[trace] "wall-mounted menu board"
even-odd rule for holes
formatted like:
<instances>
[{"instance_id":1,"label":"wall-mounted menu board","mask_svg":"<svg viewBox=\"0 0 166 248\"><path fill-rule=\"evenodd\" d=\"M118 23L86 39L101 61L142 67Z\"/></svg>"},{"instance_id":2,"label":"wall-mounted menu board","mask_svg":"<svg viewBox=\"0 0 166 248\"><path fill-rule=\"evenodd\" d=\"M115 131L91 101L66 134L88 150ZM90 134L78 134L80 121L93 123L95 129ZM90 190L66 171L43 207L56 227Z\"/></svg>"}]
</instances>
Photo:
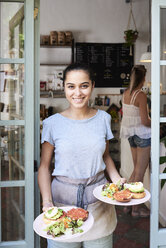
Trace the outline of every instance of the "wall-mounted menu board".
<instances>
[{"instance_id":1,"label":"wall-mounted menu board","mask_svg":"<svg viewBox=\"0 0 166 248\"><path fill-rule=\"evenodd\" d=\"M92 67L96 75L96 82L95 87L127 87L129 83L130 72L132 67L134 63L134 59L133 55L130 55L130 47L126 47L124 43L76 43L76 62L85 63ZM132 54L134 53L134 47L132 47Z\"/></svg>"}]
</instances>

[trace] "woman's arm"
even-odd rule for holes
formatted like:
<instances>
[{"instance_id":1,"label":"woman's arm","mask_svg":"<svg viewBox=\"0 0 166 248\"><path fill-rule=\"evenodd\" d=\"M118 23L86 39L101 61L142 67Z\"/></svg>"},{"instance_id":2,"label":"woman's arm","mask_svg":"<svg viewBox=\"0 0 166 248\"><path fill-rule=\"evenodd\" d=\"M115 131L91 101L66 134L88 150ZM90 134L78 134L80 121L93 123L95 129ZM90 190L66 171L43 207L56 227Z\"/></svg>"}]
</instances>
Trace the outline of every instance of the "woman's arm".
<instances>
[{"instance_id":1,"label":"woman's arm","mask_svg":"<svg viewBox=\"0 0 166 248\"><path fill-rule=\"evenodd\" d=\"M151 121L148 114L147 98L147 97L142 91L140 94L139 92L138 98L138 102L140 111L141 121L144 126L150 127L151 125Z\"/></svg>"},{"instance_id":2,"label":"woman's arm","mask_svg":"<svg viewBox=\"0 0 166 248\"><path fill-rule=\"evenodd\" d=\"M104 155L103 154L103 159L106 165L106 170L109 176L113 183L117 183L120 179L121 183L123 183L127 180L125 178L121 178L121 177L116 169L115 165L109 153L109 141L107 141L106 145L106 149Z\"/></svg>"},{"instance_id":3,"label":"woman's arm","mask_svg":"<svg viewBox=\"0 0 166 248\"><path fill-rule=\"evenodd\" d=\"M38 182L40 190L42 196L43 206L43 210L48 207L54 206L53 205L52 201L51 188L51 181L50 166L54 149L54 146L47 142L44 142L42 145L42 150L40 166L38 172Z\"/></svg>"}]
</instances>

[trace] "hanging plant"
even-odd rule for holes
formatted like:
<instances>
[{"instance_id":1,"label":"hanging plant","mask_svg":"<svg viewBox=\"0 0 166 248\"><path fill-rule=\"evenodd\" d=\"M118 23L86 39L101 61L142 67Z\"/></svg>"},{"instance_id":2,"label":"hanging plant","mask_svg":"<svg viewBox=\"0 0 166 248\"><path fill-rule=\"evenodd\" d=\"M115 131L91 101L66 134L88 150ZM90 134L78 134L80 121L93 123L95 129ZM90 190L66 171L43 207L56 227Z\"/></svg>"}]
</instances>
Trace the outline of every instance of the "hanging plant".
<instances>
[{"instance_id":1,"label":"hanging plant","mask_svg":"<svg viewBox=\"0 0 166 248\"><path fill-rule=\"evenodd\" d=\"M139 31L130 29L125 31L124 32L125 35L124 38L127 46L132 46L135 42L138 37L138 32Z\"/></svg>"},{"instance_id":2,"label":"hanging plant","mask_svg":"<svg viewBox=\"0 0 166 248\"><path fill-rule=\"evenodd\" d=\"M132 9L132 0L130 2L130 10L128 22L127 28L124 32L125 45L130 47L130 55L132 55L132 46L135 42L138 37L138 33L134 17ZM135 28L133 29L130 28L131 20L132 18L133 20L133 21Z\"/></svg>"}]
</instances>

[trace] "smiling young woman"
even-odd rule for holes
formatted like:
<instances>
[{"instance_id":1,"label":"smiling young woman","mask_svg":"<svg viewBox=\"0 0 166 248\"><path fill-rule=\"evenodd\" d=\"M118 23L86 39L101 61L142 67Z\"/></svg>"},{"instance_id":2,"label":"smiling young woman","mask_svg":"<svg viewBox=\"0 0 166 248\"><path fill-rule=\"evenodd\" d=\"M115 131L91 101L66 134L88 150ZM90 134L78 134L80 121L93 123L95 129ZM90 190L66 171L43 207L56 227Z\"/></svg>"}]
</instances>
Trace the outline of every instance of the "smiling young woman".
<instances>
[{"instance_id":1,"label":"smiling young woman","mask_svg":"<svg viewBox=\"0 0 166 248\"><path fill-rule=\"evenodd\" d=\"M69 103L69 107L64 111L51 116L43 121L41 161L38 174L38 180L43 202L43 211L54 205L58 206L65 205L74 205L88 210L94 217L95 223L91 229L91 231L84 234L78 239L72 240L70 248L90 247L107 248L112 248L112 234L117 224L115 208L111 205L100 202L93 196L93 192L94 188L107 182L105 177L104 170L106 170L112 182L117 183L119 180L124 183L125 179L121 178L116 169L114 163L109 154L109 140L113 138L112 132L110 127L111 121L111 116L104 111L91 108L87 105L94 87L94 77L92 72L88 66L77 64L71 64L64 70L64 85L66 97ZM68 248L70 244L64 243L56 242L52 240L48 240L48 248L56 248L54 247ZM53 180L52 182L49 168L53 153L55 157L55 166L52 174Z\"/></svg>"},{"instance_id":2,"label":"smiling young woman","mask_svg":"<svg viewBox=\"0 0 166 248\"><path fill-rule=\"evenodd\" d=\"M66 98L68 100L69 104L69 108L67 109L63 112L61 114L69 118L80 119L88 118L91 117L96 114L97 110L88 107L88 103L92 93L95 84L92 72L85 66L81 65L74 69L72 64L71 66L67 68L64 72L64 86Z\"/></svg>"}]
</instances>

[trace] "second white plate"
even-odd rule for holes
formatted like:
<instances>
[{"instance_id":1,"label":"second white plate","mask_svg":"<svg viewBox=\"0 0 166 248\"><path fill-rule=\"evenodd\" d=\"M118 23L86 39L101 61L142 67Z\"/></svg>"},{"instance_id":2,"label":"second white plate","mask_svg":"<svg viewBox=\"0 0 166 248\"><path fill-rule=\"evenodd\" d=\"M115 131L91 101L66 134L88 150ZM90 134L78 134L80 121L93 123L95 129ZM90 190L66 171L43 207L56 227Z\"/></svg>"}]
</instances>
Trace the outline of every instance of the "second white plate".
<instances>
[{"instance_id":1,"label":"second white plate","mask_svg":"<svg viewBox=\"0 0 166 248\"><path fill-rule=\"evenodd\" d=\"M131 201L127 202L123 203L125 202L119 202L117 201L101 195L102 189L104 185L99 185L101 186L97 186L93 191L93 195L99 200L106 203L114 205L129 206L141 204L149 200L151 195L150 195L149 191L145 189L146 196L144 198L138 199L131 199Z\"/></svg>"}]
</instances>

